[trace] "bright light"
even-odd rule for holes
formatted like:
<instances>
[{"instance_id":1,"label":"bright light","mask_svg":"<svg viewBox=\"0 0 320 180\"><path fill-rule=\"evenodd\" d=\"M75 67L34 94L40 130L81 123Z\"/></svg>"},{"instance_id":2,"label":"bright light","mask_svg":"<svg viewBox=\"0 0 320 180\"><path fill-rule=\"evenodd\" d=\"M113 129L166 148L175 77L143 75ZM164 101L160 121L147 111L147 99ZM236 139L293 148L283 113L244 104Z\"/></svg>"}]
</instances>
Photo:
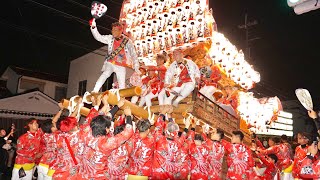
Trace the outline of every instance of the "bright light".
<instances>
[{"instance_id":1,"label":"bright light","mask_svg":"<svg viewBox=\"0 0 320 180\"><path fill-rule=\"evenodd\" d=\"M288 119L280 117L278 117L278 120L277 118L276 122L285 124L289 124L292 125L293 124L293 120L292 119Z\"/></svg>"},{"instance_id":2,"label":"bright light","mask_svg":"<svg viewBox=\"0 0 320 180\"><path fill-rule=\"evenodd\" d=\"M270 125L272 128L284 130L291 130L292 131L293 130L293 126L291 125L287 125L274 122L275 123L273 123Z\"/></svg>"},{"instance_id":3,"label":"bright light","mask_svg":"<svg viewBox=\"0 0 320 180\"><path fill-rule=\"evenodd\" d=\"M135 46L138 58L140 62L149 63L154 60L157 54L165 51L170 54L175 48L190 48L196 46L199 42L212 41L212 45L210 49L207 53L211 58L212 63L220 67L224 74L238 85L245 89L251 89L254 85L260 81L260 74L254 70L252 66L246 61L243 52L238 50L223 34L217 32L216 24L213 16L205 0L185 2L180 0L147 1L143 0L136 0L134 1L125 2L120 17L120 21L126 24L125 31L129 33L131 39L135 42Z\"/></svg>"},{"instance_id":4,"label":"bright light","mask_svg":"<svg viewBox=\"0 0 320 180\"><path fill-rule=\"evenodd\" d=\"M288 0L292 3L296 3L301 0Z\"/></svg>"},{"instance_id":5,"label":"bright light","mask_svg":"<svg viewBox=\"0 0 320 180\"><path fill-rule=\"evenodd\" d=\"M292 113L281 111L280 110L279 115L280 117L289 118L287 119L292 119L293 115L292 117Z\"/></svg>"},{"instance_id":6,"label":"bright light","mask_svg":"<svg viewBox=\"0 0 320 180\"><path fill-rule=\"evenodd\" d=\"M247 124L251 125L252 126L258 131L261 129L267 129L266 124L270 122L274 117L275 116L277 116L279 111L281 107L281 103L278 99L277 97L264 98L258 99L254 97L252 92L239 92L238 98L239 100L239 104L237 108L239 114L241 118L247 122Z\"/></svg>"}]
</instances>

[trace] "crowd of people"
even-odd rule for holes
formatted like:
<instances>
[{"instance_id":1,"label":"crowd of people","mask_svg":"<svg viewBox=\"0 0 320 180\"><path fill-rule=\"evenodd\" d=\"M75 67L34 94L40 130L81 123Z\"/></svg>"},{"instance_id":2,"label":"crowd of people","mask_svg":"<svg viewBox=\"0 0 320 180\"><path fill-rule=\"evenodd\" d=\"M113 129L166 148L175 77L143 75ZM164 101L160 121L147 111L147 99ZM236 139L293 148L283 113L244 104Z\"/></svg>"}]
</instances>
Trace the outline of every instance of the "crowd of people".
<instances>
[{"instance_id":1,"label":"crowd of people","mask_svg":"<svg viewBox=\"0 0 320 180\"><path fill-rule=\"evenodd\" d=\"M139 119L135 121L130 108L124 107L124 99L120 100L118 104L112 107L108 104L108 95L100 96L96 99L92 97L93 106L84 122L80 123L76 117L82 100L80 99L74 111L67 117L61 117L63 108L60 103L61 110L51 119L44 121L39 128L38 120L32 118L27 123L28 132L18 138L15 162L12 174L12 180L32 180L36 168L39 180L48 179L60 180L78 179L212 179L289 179L320 178L319 168L317 158L318 147L309 133L298 133L297 138L299 144L294 154L285 135L280 138L274 137L269 139L267 149L257 137L253 137L251 146L243 144L244 134L240 131L233 131L230 142L226 141L223 130L216 128L209 130L207 125L203 124L201 133L195 131L201 125L194 119L186 119L183 132L170 116L173 110L172 106L163 105L156 121L145 119ZM223 160L226 155L227 170L226 177L223 176ZM123 114L116 118L116 114L119 108L123 108ZM4 138L10 138L10 134Z\"/></svg>"}]
</instances>

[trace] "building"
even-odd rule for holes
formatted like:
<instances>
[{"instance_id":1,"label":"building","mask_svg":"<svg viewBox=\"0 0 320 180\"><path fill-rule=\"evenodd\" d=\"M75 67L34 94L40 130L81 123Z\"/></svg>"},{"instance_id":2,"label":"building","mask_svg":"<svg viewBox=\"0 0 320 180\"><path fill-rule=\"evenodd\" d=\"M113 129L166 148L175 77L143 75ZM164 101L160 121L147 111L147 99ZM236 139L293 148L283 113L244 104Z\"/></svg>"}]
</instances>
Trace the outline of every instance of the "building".
<instances>
[{"instance_id":1,"label":"building","mask_svg":"<svg viewBox=\"0 0 320 180\"><path fill-rule=\"evenodd\" d=\"M93 89L97 80L102 72L101 71L104 61L106 53L107 55L107 50L106 46L103 47L80 57L71 61L70 65L68 81L68 86L67 97L69 98L75 95L83 95L86 91L91 92ZM102 91L104 91L112 88L113 79L116 77L112 75L106 81L103 87L102 86ZM127 68L126 79L129 79L134 70Z\"/></svg>"},{"instance_id":2,"label":"building","mask_svg":"<svg viewBox=\"0 0 320 180\"><path fill-rule=\"evenodd\" d=\"M6 86L8 90L9 90L11 94L17 94L22 93L28 90L37 89L57 101L60 101L61 99L66 97L67 87L67 78L47 73L40 72L36 71L13 66L9 66L2 75L1 78L6 81Z\"/></svg>"},{"instance_id":3,"label":"building","mask_svg":"<svg viewBox=\"0 0 320 180\"><path fill-rule=\"evenodd\" d=\"M0 128L4 128L7 129L11 127L11 124L15 124L17 131L16 135L17 137L25 132L26 129L24 128L25 124L25 120L31 118L35 118L39 120L43 120L51 118L55 114L59 111L58 103L53 99L42 92L38 90L31 90L31 91L18 94L11 96L6 98L0 99Z\"/></svg>"}]
</instances>

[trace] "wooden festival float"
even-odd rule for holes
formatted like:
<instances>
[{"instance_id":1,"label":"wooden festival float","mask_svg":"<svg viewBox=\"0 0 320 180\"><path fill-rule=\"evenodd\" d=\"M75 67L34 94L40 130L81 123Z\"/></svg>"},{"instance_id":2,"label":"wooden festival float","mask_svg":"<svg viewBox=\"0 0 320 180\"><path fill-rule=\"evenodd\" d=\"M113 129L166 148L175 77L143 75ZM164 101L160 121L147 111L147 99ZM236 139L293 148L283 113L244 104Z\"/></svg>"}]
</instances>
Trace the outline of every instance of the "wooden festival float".
<instances>
[{"instance_id":1,"label":"wooden festival float","mask_svg":"<svg viewBox=\"0 0 320 180\"><path fill-rule=\"evenodd\" d=\"M165 52L170 56L170 61L166 63L169 65L172 61L172 54L173 50L178 48L183 50L185 56L189 56L200 68L213 65L217 66L220 70L222 78L218 83L218 88L225 94L224 87L229 86L236 87L233 93L237 98L238 105L235 110L229 105L225 105L214 102L199 92L197 88L191 95L180 102L179 106L173 109L172 116L181 129L184 128L184 118L198 119L202 124L206 123L212 128L220 128L225 131L226 139L230 141L232 131L240 129L245 135L244 143L251 144L250 132L264 131L268 130L282 108L278 97L264 98L257 99L252 92L247 91L254 87L260 80L260 76L246 60L243 52L239 50L222 34L217 31L217 25L214 19L212 9L209 9L209 0L124 0L120 16L120 22L125 25L125 32L134 42L139 61L147 65L156 65L155 58L157 54ZM108 94L108 103L111 105L117 105L120 96L126 98L125 103L121 108L130 107L134 116L144 119L152 118L156 119L161 108L158 104L157 100L152 101L153 106L148 109L133 104L129 101L131 96L139 96L142 90L139 86L117 91L107 91L102 93ZM63 100L63 107L70 109L76 98L73 98L71 103L69 100ZM81 115L86 116L89 112L88 108L82 107L80 111ZM86 102L90 102L91 96L97 96L97 94L86 94L84 98ZM227 167L225 160L223 170L225 175ZM196 131L201 132L202 128L197 128Z\"/></svg>"},{"instance_id":2,"label":"wooden festival float","mask_svg":"<svg viewBox=\"0 0 320 180\"><path fill-rule=\"evenodd\" d=\"M212 101L197 91L182 101L177 108L174 108L173 117L180 127L184 127L183 119L189 116L213 127L218 127L223 129L228 139L231 137L232 131L239 129L245 133L245 143L250 144L250 131L255 132L263 129L267 129L269 124L274 120L281 109L281 103L277 97L257 99L249 90L260 81L260 75L245 59L243 52L239 50L222 34L217 31L217 25L214 19L212 9L209 9L209 0L125 0L123 3L119 21L125 25L125 32L134 42L139 61L147 65L155 65L155 58L158 53L166 52L171 57L173 50L178 48L183 50L184 54L189 56L200 68L206 66L214 65L219 67L223 78L218 83L218 88L222 90L225 86L238 87L235 91L238 101L238 106L233 115L222 106ZM123 107L128 106L132 109L132 113L138 117L145 118L157 117L160 107L157 101L153 101L153 105L149 110L131 103L127 99ZM136 87L120 90L117 96L115 92L105 91L109 96L108 102L112 105L118 104L118 95L122 97L129 97L141 94L141 88ZM83 107L81 111L82 116L88 114L89 109ZM68 100L64 100L64 105L66 108L71 104ZM173 61L170 59L169 64Z\"/></svg>"}]
</instances>

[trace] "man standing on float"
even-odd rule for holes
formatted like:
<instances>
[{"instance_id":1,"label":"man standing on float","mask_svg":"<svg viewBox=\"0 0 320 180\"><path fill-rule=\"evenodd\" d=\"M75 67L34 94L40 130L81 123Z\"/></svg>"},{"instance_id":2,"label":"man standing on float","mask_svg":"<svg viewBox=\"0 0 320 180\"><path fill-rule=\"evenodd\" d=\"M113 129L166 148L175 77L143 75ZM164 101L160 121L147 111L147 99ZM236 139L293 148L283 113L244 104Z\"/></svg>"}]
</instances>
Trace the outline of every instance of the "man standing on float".
<instances>
[{"instance_id":1,"label":"man standing on float","mask_svg":"<svg viewBox=\"0 0 320 180\"><path fill-rule=\"evenodd\" d=\"M98 92L108 77L115 71L117 79L119 85L119 89L125 89L126 67L132 68L138 73L140 73L139 68L139 64L136 53L135 48L131 40L123 34L122 35L123 29L122 25L118 22L112 23L112 35L101 35L98 31L96 25L95 19L90 20L91 31L95 39L98 41L108 45L108 55L106 56L104 64L102 68L102 73L97 81L93 90L93 92Z\"/></svg>"}]
</instances>

